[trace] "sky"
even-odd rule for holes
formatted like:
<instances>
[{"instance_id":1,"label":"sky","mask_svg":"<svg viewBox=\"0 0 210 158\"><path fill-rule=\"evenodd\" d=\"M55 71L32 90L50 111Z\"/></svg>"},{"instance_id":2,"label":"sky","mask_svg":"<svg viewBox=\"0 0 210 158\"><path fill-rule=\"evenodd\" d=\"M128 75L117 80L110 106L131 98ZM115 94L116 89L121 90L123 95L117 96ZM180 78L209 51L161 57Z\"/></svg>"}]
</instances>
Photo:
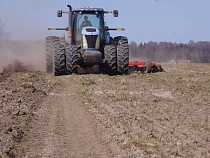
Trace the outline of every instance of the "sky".
<instances>
[{"instance_id":1,"label":"sky","mask_svg":"<svg viewBox=\"0 0 210 158\"><path fill-rule=\"evenodd\" d=\"M57 18L57 10L67 11L69 9L65 6L70 3L74 9L87 6L92 7L104 8L106 10L111 11L115 9L119 10L119 18L114 18L112 14L105 16L106 22L109 27L121 27L125 28L125 31L112 31L110 32L112 36L124 35L128 37L129 41L134 41L138 43L143 42L155 41L156 42L165 42L187 43L191 40L196 41L210 41L210 0L0 0L0 18L4 25L5 31L10 33L10 38L16 40L37 40L44 39L45 36L54 35L62 36L65 32L61 31L48 31L47 27L67 27L68 18L65 15L61 18Z\"/></svg>"}]
</instances>

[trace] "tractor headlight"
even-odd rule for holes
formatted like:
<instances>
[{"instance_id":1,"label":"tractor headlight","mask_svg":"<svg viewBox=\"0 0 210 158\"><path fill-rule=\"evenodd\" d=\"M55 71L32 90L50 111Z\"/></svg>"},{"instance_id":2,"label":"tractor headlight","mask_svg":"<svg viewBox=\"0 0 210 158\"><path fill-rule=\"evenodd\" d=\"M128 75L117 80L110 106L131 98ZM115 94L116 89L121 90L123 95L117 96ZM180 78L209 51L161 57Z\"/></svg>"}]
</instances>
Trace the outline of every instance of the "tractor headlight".
<instances>
[{"instance_id":1,"label":"tractor headlight","mask_svg":"<svg viewBox=\"0 0 210 158\"><path fill-rule=\"evenodd\" d=\"M87 41L85 35L82 36L83 42L82 41L83 48L87 49L88 47Z\"/></svg>"},{"instance_id":2,"label":"tractor headlight","mask_svg":"<svg viewBox=\"0 0 210 158\"><path fill-rule=\"evenodd\" d=\"M98 35L95 46L96 49L100 49L100 36Z\"/></svg>"}]
</instances>

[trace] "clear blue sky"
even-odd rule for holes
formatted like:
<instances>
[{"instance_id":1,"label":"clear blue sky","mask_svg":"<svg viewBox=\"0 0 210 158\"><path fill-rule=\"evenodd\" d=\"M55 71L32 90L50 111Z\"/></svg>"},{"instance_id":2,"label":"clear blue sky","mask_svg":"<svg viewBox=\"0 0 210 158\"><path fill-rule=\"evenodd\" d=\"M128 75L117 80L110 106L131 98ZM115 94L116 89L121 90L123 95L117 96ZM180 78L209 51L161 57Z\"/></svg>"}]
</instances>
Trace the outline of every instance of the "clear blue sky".
<instances>
[{"instance_id":1,"label":"clear blue sky","mask_svg":"<svg viewBox=\"0 0 210 158\"><path fill-rule=\"evenodd\" d=\"M143 42L154 41L158 42L162 41L181 42L186 43L191 40L198 41L210 41L210 0L0 0L0 18L5 25L6 31L11 33L11 38L17 40L38 39L42 39L48 35L61 35L65 32L47 31L48 27L67 27L67 16L60 18L55 17L58 9L67 10L66 4L71 4L73 8L86 6L95 7L101 7L107 10L119 9L119 18L114 18L111 14L106 16L106 21L109 27L125 27L127 31L121 32L111 32L112 36L120 35L124 35L128 37L130 41Z\"/></svg>"}]
</instances>

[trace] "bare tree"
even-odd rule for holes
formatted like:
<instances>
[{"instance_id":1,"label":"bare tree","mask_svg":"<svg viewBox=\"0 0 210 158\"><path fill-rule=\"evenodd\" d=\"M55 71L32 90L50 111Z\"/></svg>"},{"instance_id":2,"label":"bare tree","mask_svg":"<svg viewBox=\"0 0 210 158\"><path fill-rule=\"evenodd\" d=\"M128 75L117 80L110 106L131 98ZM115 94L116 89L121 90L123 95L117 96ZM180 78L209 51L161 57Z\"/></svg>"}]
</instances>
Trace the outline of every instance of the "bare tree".
<instances>
[{"instance_id":1,"label":"bare tree","mask_svg":"<svg viewBox=\"0 0 210 158\"><path fill-rule=\"evenodd\" d=\"M130 45L129 49L131 50L129 51L133 53L130 53L130 56L131 58L139 56L138 55L138 47L136 42L132 41L131 40L129 47Z\"/></svg>"}]
</instances>

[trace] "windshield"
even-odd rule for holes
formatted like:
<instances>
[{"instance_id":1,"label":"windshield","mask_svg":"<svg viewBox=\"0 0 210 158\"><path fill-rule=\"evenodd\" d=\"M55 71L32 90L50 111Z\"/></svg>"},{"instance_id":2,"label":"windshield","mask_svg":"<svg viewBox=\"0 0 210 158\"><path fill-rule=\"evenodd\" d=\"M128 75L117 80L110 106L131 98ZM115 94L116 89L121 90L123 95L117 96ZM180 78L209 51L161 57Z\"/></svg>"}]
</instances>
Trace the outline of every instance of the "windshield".
<instances>
[{"instance_id":1,"label":"windshield","mask_svg":"<svg viewBox=\"0 0 210 158\"><path fill-rule=\"evenodd\" d=\"M100 16L97 14L78 14L77 19L77 29L83 29L81 28L89 26L93 27L96 27L97 29L101 29L100 20Z\"/></svg>"},{"instance_id":2,"label":"windshield","mask_svg":"<svg viewBox=\"0 0 210 158\"><path fill-rule=\"evenodd\" d=\"M80 44L81 42L81 32L83 27L94 27L98 29L99 29L100 32L103 32L103 27L101 27L103 23L102 18L103 20L102 15L102 13L98 12L96 15L95 12L90 12L92 13L85 13L79 14L78 12L75 16L74 21L74 40L76 44Z\"/></svg>"}]
</instances>

